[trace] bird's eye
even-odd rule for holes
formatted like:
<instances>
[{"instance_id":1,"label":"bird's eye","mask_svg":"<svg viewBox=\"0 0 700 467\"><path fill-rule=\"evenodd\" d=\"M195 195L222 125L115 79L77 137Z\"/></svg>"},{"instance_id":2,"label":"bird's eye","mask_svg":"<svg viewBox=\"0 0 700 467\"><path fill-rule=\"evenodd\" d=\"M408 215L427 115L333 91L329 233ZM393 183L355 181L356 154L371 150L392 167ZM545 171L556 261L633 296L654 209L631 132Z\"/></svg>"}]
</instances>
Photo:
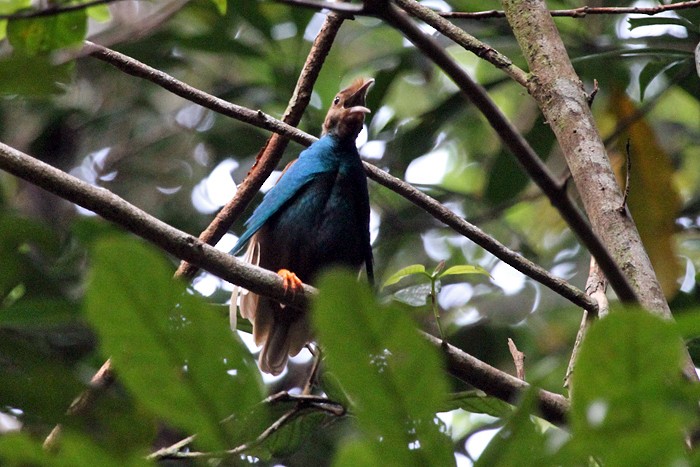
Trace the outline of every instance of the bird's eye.
<instances>
[{"instance_id":1,"label":"bird's eye","mask_svg":"<svg viewBox=\"0 0 700 467\"><path fill-rule=\"evenodd\" d=\"M333 105L338 105L340 101L340 97L338 96L336 96L333 101Z\"/></svg>"}]
</instances>

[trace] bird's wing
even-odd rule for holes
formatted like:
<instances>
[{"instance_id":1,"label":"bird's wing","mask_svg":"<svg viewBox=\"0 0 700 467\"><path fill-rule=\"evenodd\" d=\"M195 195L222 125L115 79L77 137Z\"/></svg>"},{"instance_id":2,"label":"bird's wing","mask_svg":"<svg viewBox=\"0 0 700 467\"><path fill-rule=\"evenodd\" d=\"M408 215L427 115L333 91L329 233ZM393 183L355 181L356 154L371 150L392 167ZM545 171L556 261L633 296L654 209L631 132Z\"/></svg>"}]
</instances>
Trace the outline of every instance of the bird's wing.
<instances>
[{"instance_id":1,"label":"bird's wing","mask_svg":"<svg viewBox=\"0 0 700 467\"><path fill-rule=\"evenodd\" d=\"M234 255L238 254L254 234L275 214L306 185L314 179L319 174L334 170L334 158L324 158L316 157L316 151L326 150L325 143L324 138L302 152L299 158L285 170L277 184L265 195L262 202L246 222L246 229L230 253Z\"/></svg>"}]
</instances>

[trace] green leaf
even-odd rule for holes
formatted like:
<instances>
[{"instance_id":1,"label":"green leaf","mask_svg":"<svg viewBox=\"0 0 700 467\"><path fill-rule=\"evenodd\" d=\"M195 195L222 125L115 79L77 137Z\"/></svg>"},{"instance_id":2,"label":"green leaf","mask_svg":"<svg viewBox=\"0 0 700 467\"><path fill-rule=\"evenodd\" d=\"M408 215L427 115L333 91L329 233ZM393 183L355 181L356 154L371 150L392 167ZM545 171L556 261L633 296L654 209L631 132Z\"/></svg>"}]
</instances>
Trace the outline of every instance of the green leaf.
<instances>
[{"instance_id":1,"label":"green leaf","mask_svg":"<svg viewBox=\"0 0 700 467\"><path fill-rule=\"evenodd\" d=\"M53 452L49 452L43 449L41 441L34 440L26 433L15 433L3 435L0 439L0 460L3 465L17 466L24 465L49 465L59 467L94 466L109 467L150 465L142 456L143 452L136 456L115 458L95 444L86 436L79 436L64 429L60 439L60 448Z\"/></svg>"},{"instance_id":2,"label":"green leaf","mask_svg":"<svg viewBox=\"0 0 700 467\"><path fill-rule=\"evenodd\" d=\"M212 0L210 1L214 4L221 15L225 15L227 10L227 0Z\"/></svg>"},{"instance_id":3,"label":"green leaf","mask_svg":"<svg viewBox=\"0 0 700 467\"><path fill-rule=\"evenodd\" d=\"M415 264L403 268L393 274L383 283L382 288L392 285L398 282L405 277L412 275L418 274L422 274L429 278L431 277L426 272L425 266L420 264Z\"/></svg>"},{"instance_id":4,"label":"green leaf","mask_svg":"<svg viewBox=\"0 0 700 467\"><path fill-rule=\"evenodd\" d=\"M504 426L494 437L474 465L476 467L536 466L541 467L558 464L546 460L545 453L545 439L541 427L530 414L536 412L536 390L530 390L524 397L520 405Z\"/></svg>"},{"instance_id":5,"label":"green leaf","mask_svg":"<svg viewBox=\"0 0 700 467\"><path fill-rule=\"evenodd\" d=\"M420 307L426 305L429 298L432 292L432 288L430 283L419 284L407 287L397 291L393 295L394 299L402 303L415 307ZM436 284L436 290L439 290L440 285L439 280Z\"/></svg>"},{"instance_id":6,"label":"green leaf","mask_svg":"<svg viewBox=\"0 0 700 467\"><path fill-rule=\"evenodd\" d=\"M49 57L41 56L27 56L19 55L0 60L0 95L18 95L36 97L49 96L63 91L62 84L68 84L71 80L75 63L71 62L53 66Z\"/></svg>"},{"instance_id":7,"label":"green leaf","mask_svg":"<svg viewBox=\"0 0 700 467\"><path fill-rule=\"evenodd\" d=\"M104 23L110 20L112 16L108 6L103 4L104 5L97 5L90 7L86 9L87 16L95 21Z\"/></svg>"},{"instance_id":8,"label":"green leaf","mask_svg":"<svg viewBox=\"0 0 700 467\"><path fill-rule=\"evenodd\" d=\"M643 26L664 25L678 25L686 28L690 31L697 31L697 26L685 18L663 17L655 16L657 17L641 18L629 18L628 21L630 25L629 30L632 30Z\"/></svg>"},{"instance_id":9,"label":"green leaf","mask_svg":"<svg viewBox=\"0 0 700 467\"><path fill-rule=\"evenodd\" d=\"M85 10L74 11L46 17L10 20L7 27L7 38L17 54L30 56L45 55L58 49L81 44L87 33L87 16Z\"/></svg>"},{"instance_id":10,"label":"green leaf","mask_svg":"<svg viewBox=\"0 0 700 467\"><path fill-rule=\"evenodd\" d=\"M185 293L184 285L172 280L172 268L165 260L149 248L130 238L115 238L98 241L93 248L93 265L86 297L86 314L98 331L104 355L110 355L122 382L144 406L173 425L198 435L197 441L210 449L225 448L241 441L234 439L232 425L262 398L260 380L256 365L243 345L233 336L225 320L195 297ZM227 417L234 421L230 424L220 424Z\"/></svg>"},{"instance_id":11,"label":"green leaf","mask_svg":"<svg viewBox=\"0 0 700 467\"><path fill-rule=\"evenodd\" d=\"M358 283L352 273L336 271L323 276L319 283L320 293L314 307L314 319L329 368L335 375L353 403L351 409L357 416L357 422L365 437L386 465L454 465L451 444L436 421L436 415L446 398L447 387L438 352L419 335L411 319L395 307L383 308L378 305L367 287Z\"/></svg>"},{"instance_id":12,"label":"green leaf","mask_svg":"<svg viewBox=\"0 0 700 467\"><path fill-rule=\"evenodd\" d=\"M572 399L571 422L573 440L566 448L566 454L583 459L591 455L601 460L604 465L682 465L685 452L683 435L697 409L694 398L690 397L689 384L681 377L682 342L671 323L643 311L618 311L611 314L591 327L582 346L572 381Z\"/></svg>"},{"instance_id":13,"label":"green leaf","mask_svg":"<svg viewBox=\"0 0 700 467\"><path fill-rule=\"evenodd\" d=\"M473 413L480 413L490 415L494 417L504 417L513 413L513 406L501 400L477 390L471 390L451 394L443 406L443 411L448 411L457 409L461 409Z\"/></svg>"},{"instance_id":14,"label":"green leaf","mask_svg":"<svg viewBox=\"0 0 700 467\"><path fill-rule=\"evenodd\" d=\"M642 102L645 96L645 92L649 84L658 76L662 74L682 61L683 60L665 61L653 60L648 63L645 66L642 70L639 75L640 99Z\"/></svg>"},{"instance_id":15,"label":"green leaf","mask_svg":"<svg viewBox=\"0 0 700 467\"><path fill-rule=\"evenodd\" d=\"M387 459L380 454L369 440L353 440L341 446L333 462L333 467L344 467L373 466L386 465Z\"/></svg>"},{"instance_id":16,"label":"green leaf","mask_svg":"<svg viewBox=\"0 0 700 467\"><path fill-rule=\"evenodd\" d=\"M490 277L490 273L483 268L479 266L467 265L457 265L449 268L438 276L441 278L448 275L471 274L481 274Z\"/></svg>"}]
</instances>

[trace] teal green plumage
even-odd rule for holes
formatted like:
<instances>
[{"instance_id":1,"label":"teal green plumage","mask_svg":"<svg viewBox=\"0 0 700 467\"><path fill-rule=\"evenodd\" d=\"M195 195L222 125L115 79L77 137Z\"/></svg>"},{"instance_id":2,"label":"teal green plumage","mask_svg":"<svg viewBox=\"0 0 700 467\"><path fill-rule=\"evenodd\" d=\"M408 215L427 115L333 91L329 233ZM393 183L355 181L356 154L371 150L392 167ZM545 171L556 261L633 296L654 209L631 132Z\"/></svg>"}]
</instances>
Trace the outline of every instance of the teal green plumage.
<instances>
[{"instance_id":1,"label":"teal green plumage","mask_svg":"<svg viewBox=\"0 0 700 467\"><path fill-rule=\"evenodd\" d=\"M273 271L284 269L291 271L304 282L312 284L320 271L332 265L339 265L358 269L364 264L369 280L373 279L372 256L369 234L369 200L365 172L354 142L362 126L365 113L370 112L364 105L366 93L374 80L359 80L336 96L324 123L324 135L301 154L299 158L288 166L276 185L271 189L246 223L246 230L232 250L235 255L247 245L245 259L251 263ZM288 357L295 355L313 338L306 310L283 306L274 300L235 288L231 304L231 325L235 329L237 300L243 317L252 321L255 343L263 346L260 356L260 368L266 372L278 375L285 367Z\"/></svg>"}]
</instances>

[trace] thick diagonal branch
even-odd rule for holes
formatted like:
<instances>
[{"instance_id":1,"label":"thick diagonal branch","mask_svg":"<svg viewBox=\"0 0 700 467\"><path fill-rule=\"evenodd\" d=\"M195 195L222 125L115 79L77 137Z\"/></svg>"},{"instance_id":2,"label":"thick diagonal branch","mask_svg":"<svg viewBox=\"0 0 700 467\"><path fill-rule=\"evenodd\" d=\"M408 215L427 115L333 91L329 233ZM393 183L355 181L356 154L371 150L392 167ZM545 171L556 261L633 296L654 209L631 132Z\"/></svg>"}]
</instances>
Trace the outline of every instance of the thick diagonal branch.
<instances>
[{"instance_id":1,"label":"thick diagonal branch","mask_svg":"<svg viewBox=\"0 0 700 467\"><path fill-rule=\"evenodd\" d=\"M550 14L543 0L503 0L503 5L509 22L534 76L529 91L536 101L557 138L593 228L624 273L643 307L655 314L670 319L671 312L634 222L626 212L620 212L619 208L623 203L623 196L618 185L607 154L588 104L584 88L569 59L567 52ZM697 382L698 378L689 356L685 371L687 377ZM604 268L605 275L610 279Z\"/></svg>"},{"instance_id":2,"label":"thick diagonal branch","mask_svg":"<svg viewBox=\"0 0 700 467\"><path fill-rule=\"evenodd\" d=\"M0 142L0 168L63 198L92 211L143 238L181 259L185 259L224 279L242 286L258 294L269 296L284 303L302 306L316 290L306 284L303 291L292 296L285 293L281 278L277 274L239 261L230 255L201 242L196 238L170 226L144 212L107 190L89 184ZM527 388L527 384L467 354L432 337L427 337L444 348L448 361L449 370L456 376L491 395L513 403L520 393ZM564 398L555 394L540 391L540 405L544 417L554 423L561 423L569 406Z\"/></svg>"},{"instance_id":3,"label":"thick diagonal branch","mask_svg":"<svg viewBox=\"0 0 700 467\"><path fill-rule=\"evenodd\" d=\"M199 239L204 242L213 245L223 236L233 223L242 213L279 162L288 144L289 139L277 133L273 133L257 156L255 164L246 178L238 187L234 198L224 206L207 228L200 234ZM293 94L282 120L286 124L293 126L298 125L309 102L311 97L313 86L319 74L343 20L340 14L331 12L327 17L316 38L307 57L306 62L301 72ZM195 266L184 261L177 270L176 277L190 278L194 276L198 270Z\"/></svg>"},{"instance_id":4,"label":"thick diagonal branch","mask_svg":"<svg viewBox=\"0 0 700 467\"><path fill-rule=\"evenodd\" d=\"M400 31L417 47L449 76L482 113L499 136L502 142L518 160L523 168L548 198L581 241L596 259L621 301L636 301L634 290L630 286L624 274L599 238L593 232L583 216L566 194L565 189L556 181L542 161L523 137L507 119L482 87L472 80L466 72L432 38L425 34L401 11L391 3L385 0L365 0L365 6Z\"/></svg>"},{"instance_id":5,"label":"thick diagonal branch","mask_svg":"<svg viewBox=\"0 0 700 467\"><path fill-rule=\"evenodd\" d=\"M365 162L365 169L371 178L408 199L434 217L481 246L508 264L563 296L575 304L593 312L597 306L582 291L553 276L547 271L499 243L468 222L443 207L439 202L418 190L414 187ZM305 146L315 142L316 138L285 123L268 116L258 119L250 118L251 110L230 103L192 87L163 72L154 69L130 57L103 47L93 46L95 51L94 56L107 62L131 75L143 78L176 94L211 110L244 122L275 132L280 132Z\"/></svg>"}]
</instances>

